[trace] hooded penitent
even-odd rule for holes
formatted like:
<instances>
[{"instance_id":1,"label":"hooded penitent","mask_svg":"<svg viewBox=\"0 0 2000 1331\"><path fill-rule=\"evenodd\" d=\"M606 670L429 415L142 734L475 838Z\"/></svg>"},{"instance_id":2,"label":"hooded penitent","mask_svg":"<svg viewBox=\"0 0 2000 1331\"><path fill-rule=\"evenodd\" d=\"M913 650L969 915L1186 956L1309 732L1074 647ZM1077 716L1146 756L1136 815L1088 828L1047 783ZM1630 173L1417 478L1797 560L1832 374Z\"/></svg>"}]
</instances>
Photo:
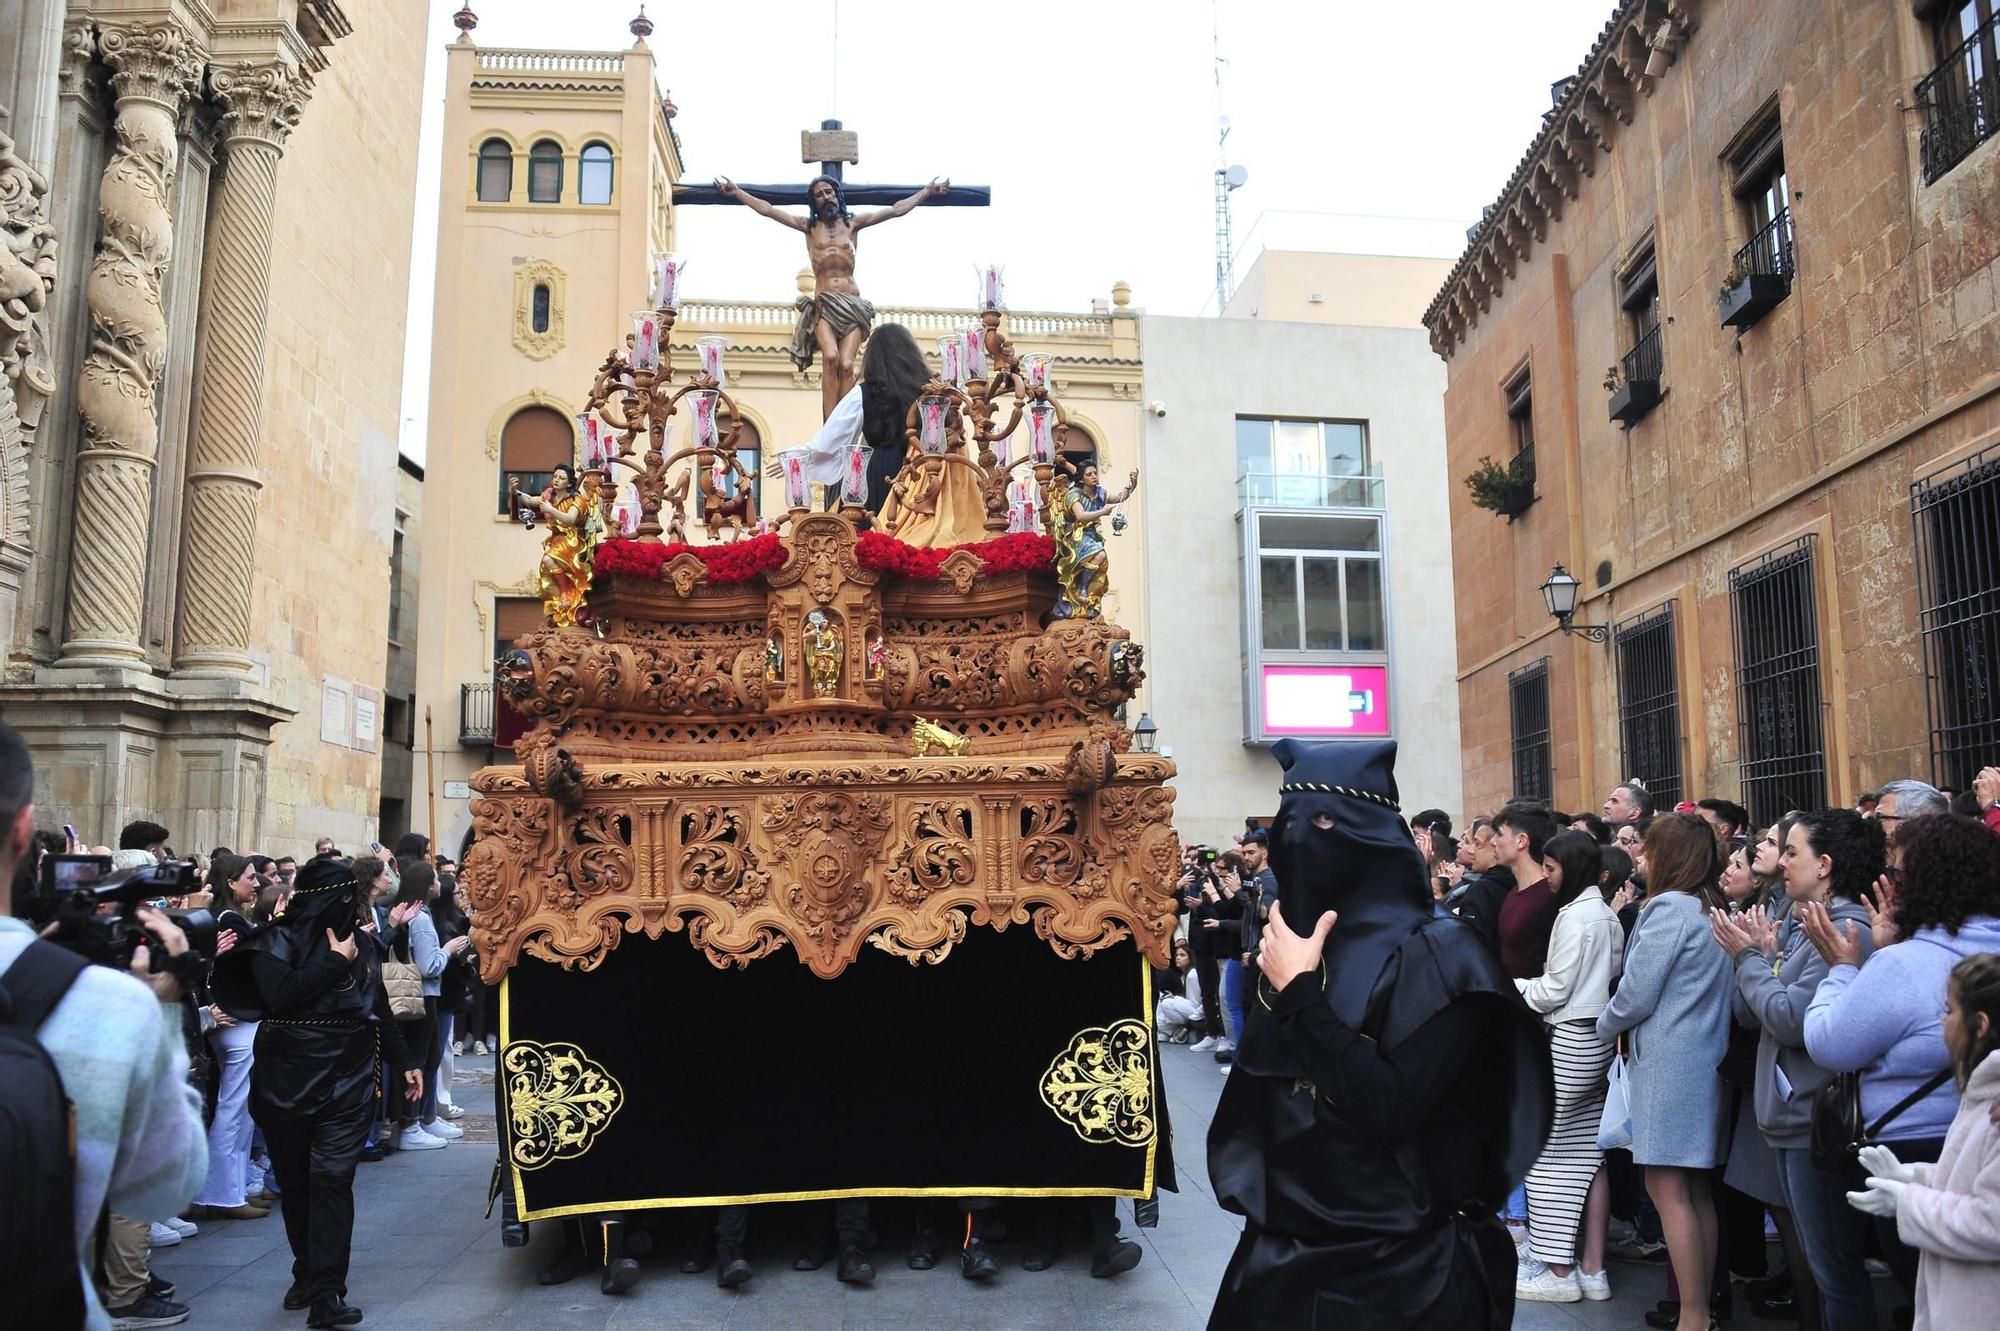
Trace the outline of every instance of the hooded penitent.
<instances>
[{"instance_id":1,"label":"hooded penitent","mask_svg":"<svg viewBox=\"0 0 2000 1331\"><path fill-rule=\"evenodd\" d=\"M1248 1221L1210 1318L1214 1328L1446 1327L1468 1331L1510 1324L1514 1274L1512 1249L1494 1215L1543 1148L1554 1108L1546 1036L1489 949L1462 921L1434 916L1422 860L1400 815L1392 743L1334 743L1309 747L1286 741L1273 748L1285 772L1269 846L1284 920L1294 934L1309 935L1324 911L1338 912L1318 972L1303 973L1280 993L1260 978L1209 1139L1209 1167L1218 1200Z\"/></svg>"}]
</instances>

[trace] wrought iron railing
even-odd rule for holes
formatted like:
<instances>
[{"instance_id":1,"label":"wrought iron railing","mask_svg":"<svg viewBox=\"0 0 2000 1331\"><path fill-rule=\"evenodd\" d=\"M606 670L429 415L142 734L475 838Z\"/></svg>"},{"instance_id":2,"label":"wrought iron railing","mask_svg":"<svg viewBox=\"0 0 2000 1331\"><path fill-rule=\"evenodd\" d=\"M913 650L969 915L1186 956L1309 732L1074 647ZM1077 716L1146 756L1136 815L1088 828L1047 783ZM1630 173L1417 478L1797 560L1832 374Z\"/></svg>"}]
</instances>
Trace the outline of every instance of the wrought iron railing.
<instances>
[{"instance_id":1,"label":"wrought iron railing","mask_svg":"<svg viewBox=\"0 0 2000 1331\"><path fill-rule=\"evenodd\" d=\"M1553 777L1552 768L1551 721L1548 674L1549 658L1545 657L1509 674L1511 752L1513 773L1512 798L1545 802L1552 798Z\"/></svg>"},{"instance_id":2,"label":"wrought iron railing","mask_svg":"<svg viewBox=\"0 0 2000 1331\"><path fill-rule=\"evenodd\" d=\"M1620 770L1642 781L1658 806L1670 807L1682 798L1684 777L1675 634L1676 603L1671 601L1614 627L1619 716L1623 759Z\"/></svg>"},{"instance_id":3,"label":"wrought iron railing","mask_svg":"<svg viewBox=\"0 0 2000 1331\"><path fill-rule=\"evenodd\" d=\"M1238 476L1237 497L1239 512L1255 507L1295 508L1347 508L1382 509L1386 507L1385 482L1374 468L1369 473L1357 475L1333 475L1314 473L1276 473L1258 470L1247 470Z\"/></svg>"},{"instance_id":4,"label":"wrought iron railing","mask_svg":"<svg viewBox=\"0 0 2000 1331\"><path fill-rule=\"evenodd\" d=\"M1792 809L1821 809L1827 800L1827 786L1813 536L1808 535L1729 573L1734 650L1739 696L1738 728L1742 797L1756 825L1770 824Z\"/></svg>"},{"instance_id":5,"label":"wrought iron railing","mask_svg":"<svg viewBox=\"0 0 2000 1331\"><path fill-rule=\"evenodd\" d=\"M495 691L492 682L462 684L461 689L461 713L459 743L466 746L489 746L495 741Z\"/></svg>"},{"instance_id":6,"label":"wrought iron railing","mask_svg":"<svg viewBox=\"0 0 2000 1331\"><path fill-rule=\"evenodd\" d=\"M1643 382L1657 383L1663 375L1662 327L1656 324L1638 342L1633 349L1624 356L1621 363L1625 382L1629 384Z\"/></svg>"},{"instance_id":7,"label":"wrought iron railing","mask_svg":"<svg viewBox=\"0 0 2000 1331\"><path fill-rule=\"evenodd\" d=\"M1977 772L2000 756L2000 584L1993 573L2000 558L2000 444L1911 485L1920 605L1919 625L1926 665L1932 777L1941 788L1970 789Z\"/></svg>"},{"instance_id":8,"label":"wrought iron railing","mask_svg":"<svg viewBox=\"0 0 2000 1331\"><path fill-rule=\"evenodd\" d=\"M1780 209L1772 220L1752 237L1734 256L1731 269L1732 275L1739 279L1753 275L1779 276L1789 282L1794 272L1793 236L1788 207Z\"/></svg>"},{"instance_id":9,"label":"wrought iron railing","mask_svg":"<svg viewBox=\"0 0 2000 1331\"><path fill-rule=\"evenodd\" d=\"M1915 97L1924 117L1919 146L1925 184L1933 183L2000 129L2000 73L1992 67L2000 14L1975 30L1915 87Z\"/></svg>"}]
</instances>

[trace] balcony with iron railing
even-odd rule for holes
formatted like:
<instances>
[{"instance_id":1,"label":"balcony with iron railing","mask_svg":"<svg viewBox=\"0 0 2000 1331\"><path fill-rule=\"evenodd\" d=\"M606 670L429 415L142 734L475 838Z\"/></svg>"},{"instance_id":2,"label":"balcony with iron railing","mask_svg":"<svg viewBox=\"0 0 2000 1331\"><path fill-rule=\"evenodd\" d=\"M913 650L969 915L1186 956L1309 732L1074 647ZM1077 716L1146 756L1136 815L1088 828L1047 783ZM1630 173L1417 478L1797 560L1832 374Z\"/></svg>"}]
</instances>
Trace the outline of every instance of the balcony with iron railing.
<instances>
[{"instance_id":1,"label":"balcony with iron railing","mask_svg":"<svg viewBox=\"0 0 2000 1331\"><path fill-rule=\"evenodd\" d=\"M1612 421L1629 426L1651 412L1661 400L1661 378L1663 370L1662 325L1655 324L1621 360L1618 378L1610 399L1609 416Z\"/></svg>"},{"instance_id":2,"label":"balcony with iron railing","mask_svg":"<svg viewBox=\"0 0 2000 1331\"><path fill-rule=\"evenodd\" d=\"M1783 208L1733 256L1729 275L1718 295L1720 325L1742 329L1753 325L1788 296L1794 271L1793 237L1789 208Z\"/></svg>"},{"instance_id":3,"label":"balcony with iron railing","mask_svg":"<svg viewBox=\"0 0 2000 1331\"><path fill-rule=\"evenodd\" d=\"M1237 480L1237 510L1241 512L1254 508L1341 508L1379 510L1386 508L1385 483L1378 467L1371 467L1364 473L1340 475L1312 473L1278 473L1254 469L1242 471Z\"/></svg>"},{"instance_id":4,"label":"balcony with iron railing","mask_svg":"<svg viewBox=\"0 0 2000 1331\"><path fill-rule=\"evenodd\" d=\"M1996 48L2000 48L2000 13L1975 30L1914 88L1915 101L1923 116L1919 147L1925 185L1935 182L2000 130L2000 72L1994 69Z\"/></svg>"}]
</instances>

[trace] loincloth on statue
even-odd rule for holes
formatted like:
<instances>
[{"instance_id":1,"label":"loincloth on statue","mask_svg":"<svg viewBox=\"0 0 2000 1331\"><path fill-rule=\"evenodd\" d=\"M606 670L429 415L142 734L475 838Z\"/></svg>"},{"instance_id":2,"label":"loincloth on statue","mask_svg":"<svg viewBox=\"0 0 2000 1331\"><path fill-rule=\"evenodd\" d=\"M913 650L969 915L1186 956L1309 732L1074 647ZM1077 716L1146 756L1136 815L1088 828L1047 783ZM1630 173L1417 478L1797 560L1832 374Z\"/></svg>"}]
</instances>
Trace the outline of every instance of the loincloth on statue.
<instances>
[{"instance_id":1,"label":"loincloth on statue","mask_svg":"<svg viewBox=\"0 0 2000 1331\"><path fill-rule=\"evenodd\" d=\"M801 296L796 304L800 314L788 353L799 370L811 367L817 349L816 326L822 319L830 326L837 341L858 330L865 337L872 326L876 312L872 303L858 295L838 292L826 292L811 296Z\"/></svg>"}]
</instances>

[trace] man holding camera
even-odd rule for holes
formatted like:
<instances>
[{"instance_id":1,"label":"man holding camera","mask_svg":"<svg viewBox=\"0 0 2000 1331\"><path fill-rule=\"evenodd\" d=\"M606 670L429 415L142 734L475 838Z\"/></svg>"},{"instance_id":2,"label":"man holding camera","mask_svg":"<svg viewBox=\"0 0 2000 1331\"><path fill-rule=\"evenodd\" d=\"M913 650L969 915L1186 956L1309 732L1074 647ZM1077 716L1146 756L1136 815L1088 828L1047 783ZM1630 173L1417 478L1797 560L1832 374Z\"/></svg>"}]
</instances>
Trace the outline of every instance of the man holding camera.
<instances>
[{"instance_id":1,"label":"man holding camera","mask_svg":"<svg viewBox=\"0 0 2000 1331\"><path fill-rule=\"evenodd\" d=\"M85 1275L99 1218L107 1207L136 1220L168 1220L185 1208L206 1175L207 1149L197 1093L188 1083L188 1059L179 1024L180 983L173 972L154 973L148 947L136 950L130 976L90 964L35 936L35 930L12 915L14 875L34 836L33 769L26 747L13 729L0 721L0 996L0 1022L30 1031L61 1079L61 1091L73 1108L74 1157L61 1137L46 1142L0 1139L0 1150L20 1149L27 1158L6 1160L11 1205L36 1192L26 1174L73 1167L72 1195L62 1217L71 1230L75 1264L39 1263L24 1251L0 1252L0 1288L7 1290L8 1316L22 1326L109 1331L115 1317L129 1325L163 1326L186 1320L188 1310L144 1288L107 1314ZM138 919L169 959L187 954L184 933L159 912L139 908ZM51 1217L16 1217L25 1229ZM20 1087L0 1088L1 1097Z\"/></svg>"}]
</instances>

